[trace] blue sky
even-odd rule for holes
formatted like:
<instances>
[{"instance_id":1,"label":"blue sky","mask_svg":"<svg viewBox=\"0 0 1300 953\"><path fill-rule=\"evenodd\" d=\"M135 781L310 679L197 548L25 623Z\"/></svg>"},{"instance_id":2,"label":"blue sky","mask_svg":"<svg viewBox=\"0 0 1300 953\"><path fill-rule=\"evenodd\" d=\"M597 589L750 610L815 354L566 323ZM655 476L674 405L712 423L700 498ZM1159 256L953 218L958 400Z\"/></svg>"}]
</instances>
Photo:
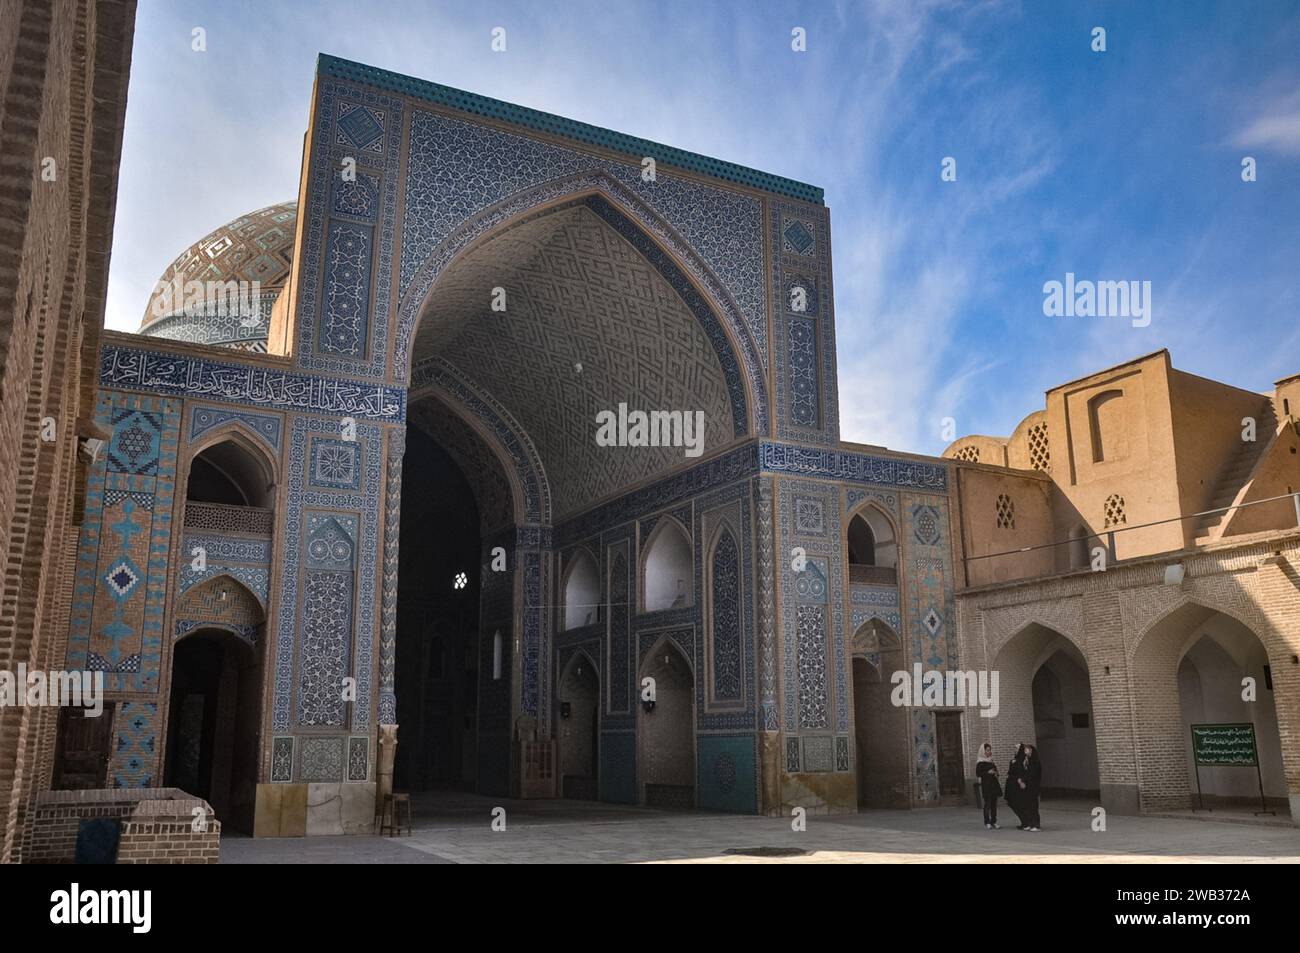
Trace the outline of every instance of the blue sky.
<instances>
[{"instance_id":1,"label":"blue sky","mask_svg":"<svg viewBox=\"0 0 1300 953\"><path fill-rule=\"evenodd\" d=\"M941 419L955 418L957 433L1008 434L1054 384L1166 346L1181 369L1261 392L1300 366L1300 1L1029 2L918 0L797 4L662 2L547 3L170 2L142 0L138 12L108 303L108 327L134 330L156 279L181 249L243 212L295 197L316 54L327 52L821 185L831 212L843 438L929 454L942 450ZM1121 318L1046 318L1043 284L1070 272L1081 278L1152 282L1152 322L1142 329ZM490 30L506 27L508 52L491 52ZM1257 182L1241 181L1242 157L1257 159ZM807 52L790 50L791 28L807 30ZM940 162L957 159L957 182L940 181ZM1107 52L1090 49L1095 26L1106 28ZM191 51L193 28L206 29L207 52Z\"/></svg>"}]
</instances>

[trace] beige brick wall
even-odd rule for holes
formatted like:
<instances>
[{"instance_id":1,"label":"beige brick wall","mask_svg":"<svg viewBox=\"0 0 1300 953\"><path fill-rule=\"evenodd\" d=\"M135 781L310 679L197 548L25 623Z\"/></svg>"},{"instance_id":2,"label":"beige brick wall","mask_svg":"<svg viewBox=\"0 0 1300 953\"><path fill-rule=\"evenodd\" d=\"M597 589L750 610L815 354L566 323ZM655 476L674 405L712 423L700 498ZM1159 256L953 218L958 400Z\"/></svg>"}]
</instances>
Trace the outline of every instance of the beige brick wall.
<instances>
[{"instance_id":1,"label":"beige brick wall","mask_svg":"<svg viewBox=\"0 0 1300 953\"><path fill-rule=\"evenodd\" d=\"M1021 583L965 590L958 594L959 638L963 667L999 670L1001 711L996 719L982 719L972 709L965 724L967 751L991 735L1001 760L1014 741L1031 739L1034 728L1030 681L1053 639L1064 639L1078 648L1088 666L1103 804L1140 806L1143 811L1189 808L1194 788L1186 752L1177 676L1179 662L1209 617L1218 612L1241 623L1261 641L1269 660L1286 787L1294 809L1300 802L1300 665L1294 661L1300 654L1300 533L1289 531L1244 538L1196 550L1117 565L1105 572L1082 572ZM1181 561L1187 574L1179 587L1164 583L1165 567Z\"/></svg>"}]
</instances>

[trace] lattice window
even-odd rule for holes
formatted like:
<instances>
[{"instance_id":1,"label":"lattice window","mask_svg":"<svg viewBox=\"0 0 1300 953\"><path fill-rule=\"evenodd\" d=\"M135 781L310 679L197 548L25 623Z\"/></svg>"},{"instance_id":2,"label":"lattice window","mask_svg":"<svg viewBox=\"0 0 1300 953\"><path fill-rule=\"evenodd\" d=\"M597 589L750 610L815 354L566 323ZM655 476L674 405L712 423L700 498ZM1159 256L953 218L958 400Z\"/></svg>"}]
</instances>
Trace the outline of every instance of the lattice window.
<instances>
[{"instance_id":1,"label":"lattice window","mask_svg":"<svg viewBox=\"0 0 1300 953\"><path fill-rule=\"evenodd\" d=\"M979 462L980 455L979 448L974 445L966 445L955 453L956 458L966 462Z\"/></svg>"},{"instance_id":2,"label":"lattice window","mask_svg":"<svg viewBox=\"0 0 1300 953\"><path fill-rule=\"evenodd\" d=\"M191 500L186 503L184 524L187 529L205 529L264 535L272 533L273 511L265 508L208 503L202 503Z\"/></svg>"},{"instance_id":3,"label":"lattice window","mask_svg":"<svg viewBox=\"0 0 1300 953\"><path fill-rule=\"evenodd\" d=\"M1028 438L1031 468L1038 470L1050 470L1050 448L1047 423L1045 421L1034 425L1028 430Z\"/></svg>"},{"instance_id":4,"label":"lattice window","mask_svg":"<svg viewBox=\"0 0 1300 953\"><path fill-rule=\"evenodd\" d=\"M1104 506L1104 524L1106 528L1126 523L1125 504L1124 498L1117 494L1113 494L1106 499Z\"/></svg>"},{"instance_id":5,"label":"lattice window","mask_svg":"<svg viewBox=\"0 0 1300 953\"><path fill-rule=\"evenodd\" d=\"M998 528L1015 529L1014 503L1008 495L1000 494L996 501L996 519Z\"/></svg>"}]
</instances>

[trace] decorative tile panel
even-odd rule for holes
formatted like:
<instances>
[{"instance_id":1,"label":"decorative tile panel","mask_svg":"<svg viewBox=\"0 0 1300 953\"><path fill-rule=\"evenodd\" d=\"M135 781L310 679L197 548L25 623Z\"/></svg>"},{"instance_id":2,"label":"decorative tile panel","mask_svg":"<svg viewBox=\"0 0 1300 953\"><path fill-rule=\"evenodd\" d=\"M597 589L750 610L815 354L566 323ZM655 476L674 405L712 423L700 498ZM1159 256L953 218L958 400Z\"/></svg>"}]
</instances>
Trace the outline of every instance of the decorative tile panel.
<instances>
[{"instance_id":1,"label":"decorative tile panel","mask_svg":"<svg viewBox=\"0 0 1300 953\"><path fill-rule=\"evenodd\" d=\"M209 431L228 423L234 422L239 424L262 440L269 448L278 453L281 439L282 419L278 416L259 414L217 407L195 406L190 413L189 442L193 443L200 436Z\"/></svg>"}]
</instances>

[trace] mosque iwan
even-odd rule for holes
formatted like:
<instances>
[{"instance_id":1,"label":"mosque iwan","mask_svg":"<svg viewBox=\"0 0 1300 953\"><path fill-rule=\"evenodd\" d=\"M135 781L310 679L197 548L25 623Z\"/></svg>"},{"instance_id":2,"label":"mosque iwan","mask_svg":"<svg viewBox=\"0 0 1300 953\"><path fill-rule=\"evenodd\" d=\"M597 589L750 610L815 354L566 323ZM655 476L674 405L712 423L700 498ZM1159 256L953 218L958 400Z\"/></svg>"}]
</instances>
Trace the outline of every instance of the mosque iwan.
<instances>
[{"instance_id":1,"label":"mosque iwan","mask_svg":"<svg viewBox=\"0 0 1300 953\"><path fill-rule=\"evenodd\" d=\"M592 805L630 818L793 817L956 811L982 835L976 766L985 741L1001 774L1021 744L1041 759L1041 802L1080 805L1071 823L1153 817L1236 816L1282 838L1300 809L1300 375L1243 389L1181 371L1151 326L1151 351L1050 388L1009 435L956 434L939 457L841 440L831 219L820 187L322 53L307 109L298 193L225 222L189 221L195 241L165 261L133 334L103 328L135 10L127 0L9 1L0 8L0 559L0 858L15 863L67 862L99 845L119 862L218 862L229 843L287 845L325 836L408 838L442 809L525 811ZM42 180L43 156L61 156L57 181Z\"/></svg>"}]
</instances>

